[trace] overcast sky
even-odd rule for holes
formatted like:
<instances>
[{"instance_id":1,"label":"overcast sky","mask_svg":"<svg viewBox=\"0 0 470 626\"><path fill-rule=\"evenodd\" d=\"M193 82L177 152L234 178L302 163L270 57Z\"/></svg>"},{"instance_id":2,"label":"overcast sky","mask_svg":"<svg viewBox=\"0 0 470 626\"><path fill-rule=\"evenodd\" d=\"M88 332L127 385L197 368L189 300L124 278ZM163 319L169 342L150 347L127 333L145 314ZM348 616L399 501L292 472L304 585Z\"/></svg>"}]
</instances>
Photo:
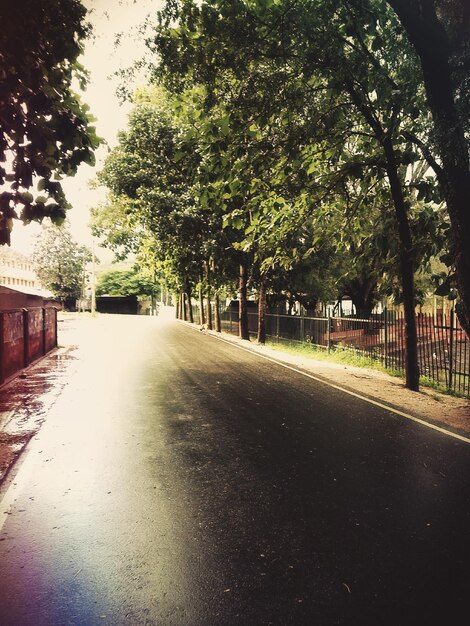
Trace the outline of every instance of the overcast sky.
<instances>
[{"instance_id":1,"label":"overcast sky","mask_svg":"<svg viewBox=\"0 0 470 626\"><path fill-rule=\"evenodd\" d=\"M120 80L112 75L116 70L131 65L133 61L140 58L145 52L144 42L139 40L136 34L137 28L149 13L154 13L163 5L163 0L81 0L89 11L88 19L93 24L94 36L85 43L85 52L81 61L91 73L90 84L81 98L90 105L92 114L97 118L96 126L98 135L104 138L110 146L116 145L117 132L125 127L130 106L119 102L116 92ZM74 208L68 214L74 236L79 242L91 246L92 237L88 227L90 209L104 199L101 192L89 190L89 181L93 179L107 152L103 146L97 153L97 165L95 169L83 164L75 177L65 180L63 184L67 197ZM20 222L16 222L12 234L12 248L27 253L31 251L35 235L40 229L35 223L24 227ZM109 258L109 254L98 248L97 255ZM116 35L121 34L120 45L115 47Z\"/></svg>"}]
</instances>

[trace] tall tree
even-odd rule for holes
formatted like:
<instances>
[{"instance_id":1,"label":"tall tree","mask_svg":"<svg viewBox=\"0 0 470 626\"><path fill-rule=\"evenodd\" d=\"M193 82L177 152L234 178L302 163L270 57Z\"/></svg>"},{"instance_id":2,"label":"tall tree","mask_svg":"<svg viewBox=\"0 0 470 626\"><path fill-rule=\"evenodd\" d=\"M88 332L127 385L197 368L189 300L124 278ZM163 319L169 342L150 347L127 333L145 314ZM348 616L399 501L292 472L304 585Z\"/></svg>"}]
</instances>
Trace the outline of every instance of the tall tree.
<instances>
[{"instance_id":1,"label":"tall tree","mask_svg":"<svg viewBox=\"0 0 470 626\"><path fill-rule=\"evenodd\" d=\"M136 94L136 105L130 116L128 131L120 134L118 147L111 152L99 177L101 182L111 190L111 206L95 209L93 226L95 231L106 234L108 246L139 250L153 246L152 254L145 254L145 259L165 265L165 276L171 270L173 287L185 293L186 301L190 302L192 292L211 256L211 222L200 208L194 194L194 173L199 159L197 150L180 150L181 122L168 102L168 95L161 89L147 89ZM112 207L120 207L119 225L112 219Z\"/></svg>"},{"instance_id":2,"label":"tall tree","mask_svg":"<svg viewBox=\"0 0 470 626\"><path fill-rule=\"evenodd\" d=\"M296 110L300 117L307 115L315 119L314 136L302 138L313 146L313 150L306 149L301 162L309 174L319 170L325 180L321 188L323 193L337 183L342 168L333 168L331 176L326 176L321 161L345 159L341 146L348 145L354 135L365 137L363 143L388 181L400 244L400 270L403 287L407 336L407 386L417 390L419 378L414 310L414 273L417 269L405 187L406 164L414 158L403 139L403 132L410 126L417 133L406 95L416 92L417 79L412 51L398 47L393 16L372 0L341 5L331 0L300 2L284 0L277 2L240 2L180 3L168 3L167 20L180 18L176 29L167 21L156 36L162 59L162 71L172 77L177 73L183 76L183 86L190 80L206 85L208 105L221 98L229 100L233 109L245 111L245 119L251 115L253 132L264 131L271 124L282 122L290 129ZM280 205L285 206L284 216L298 214L284 198ZM306 190L319 189L317 176L316 185L307 185ZM229 54L217 55L222 44Z\"/></svg>"},{"instance_id":3,"label":"tall tree","mask_svg":"<svg viewBox=\"0 0 470 626\"><path fill-rule=\"evenodd\" d=\"M387 0L398 16L420 59L428 103L433 116L434 130L433 138L439 160L431 159L438 177L447 206L452 225L453 247L453 261L455 265L457 286L461 300L457 309L462 325L470 336L470 155L470 4L461 0L417 0L413 3L402 0ZM432 146L424 146L425 151L432 155Z\"/></svg>"},{"instance_id":4,"label":"tall tree","mask_svg":"<svg viewBox=\"0 0 470 626\"><path fill-rule=\"evenodd\" d=\"M74 239L67 224L57 226L49 224L43 227L42 232L38 235L33 254L33 264L37 275L42 285L49 290L59 299L63 302L70 299L78 299L82 296L83 277L86 265L93 258L90 250L84 246L78 244Z\"/></svg>"}]
</instances>

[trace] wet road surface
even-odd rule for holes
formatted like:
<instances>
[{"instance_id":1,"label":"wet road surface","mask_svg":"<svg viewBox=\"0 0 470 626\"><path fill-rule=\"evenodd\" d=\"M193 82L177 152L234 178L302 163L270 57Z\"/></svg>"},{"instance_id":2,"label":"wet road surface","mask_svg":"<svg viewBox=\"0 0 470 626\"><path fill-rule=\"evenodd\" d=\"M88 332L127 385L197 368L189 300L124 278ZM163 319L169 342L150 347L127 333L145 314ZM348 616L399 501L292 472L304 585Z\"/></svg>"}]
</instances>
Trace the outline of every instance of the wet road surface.
<instances>
[{"instance_id":1,"label":"wet road surface","mask_svg":"<svg viewBox=\"0 0 470 626\"><path fill-rule=\"evenodd\" d=\"M466 624L470 581L470 501L469 484L470 446L318 383L183 325L165 319L105 316L81 322L80 348L70 353L69 381L51 408L38 435L30 442L17 471L2 491L0 546L0 622L3 626L108 625L215 626L308 625L406 626Z\"/></svg>"}]
</instances>

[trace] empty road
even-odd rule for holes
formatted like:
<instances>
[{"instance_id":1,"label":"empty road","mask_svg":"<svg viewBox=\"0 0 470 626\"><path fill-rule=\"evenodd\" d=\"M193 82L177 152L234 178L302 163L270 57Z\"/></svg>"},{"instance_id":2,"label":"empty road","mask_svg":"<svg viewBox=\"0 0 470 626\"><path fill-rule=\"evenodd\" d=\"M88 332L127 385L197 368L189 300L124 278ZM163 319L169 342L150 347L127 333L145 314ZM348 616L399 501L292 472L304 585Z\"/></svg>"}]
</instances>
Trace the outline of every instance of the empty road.
<instances>
[{"instance_id":1,"label":"empty road","mask_svg":"<svg viewBox=\"0 0 470 626\"><path fill-rule=\"evenodd\" d=\"M334 626L466 625L470 590L470 445L425 427L167 318L104 316L61 324L77 324L77 348L63 354L69 380L52 407L37 437L32 440L0 494L0 625L5 626L107 625L202 626Z\"/></svg>"}]
</instances>

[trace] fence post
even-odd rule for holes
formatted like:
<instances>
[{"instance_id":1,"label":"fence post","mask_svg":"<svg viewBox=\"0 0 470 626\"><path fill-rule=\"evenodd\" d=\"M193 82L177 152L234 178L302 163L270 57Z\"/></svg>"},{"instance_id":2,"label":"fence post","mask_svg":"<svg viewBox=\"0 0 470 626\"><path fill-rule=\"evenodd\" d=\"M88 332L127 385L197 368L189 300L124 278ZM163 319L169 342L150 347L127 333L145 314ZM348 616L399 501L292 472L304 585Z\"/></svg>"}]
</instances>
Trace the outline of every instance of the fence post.
<instances>
[{"instance_id":1,"label":"fence post","mask_svg":"<svg viewBox=\"0 0 470 626\"><path fill-rule=\"evenodd\" d=\"M452 390L453 382L453 360L454 336L453 338L454 332L454 309L452 306L450 313L450 330L449 353L449 369L448 388L450 392Z\"/></svg>"},{"instance_id":2,"label":"fence post","mask_svg":"<svg viewBox=\"0 0 470 626\"><path fill-rule=\"evenodd\" d=\"M300 339L301 343L304 343L305 335L304 309L302 305L300 308Z\"/></svg>"},{"instance_id":3,"label":"fence post","mask_svg":"<svg viewBox=\"0 0 470 626\"><path fill-rule=\"evenodd\" d=\"M280 334L280 313L279 308L278 306L276 313L276 335L279 340Z\"/></svg>"},{"instance_id":4,"label":"fence post","mask_svg":"<svg viewBox=\"0 0 470 626\"><path fill-rule=\"evenodd\" d=\"M330 352L331 340L331 316L330 309L327 309L327 350L328 354Z\"/></svg>"},{"instance_id":5,"label":"fence post","mask_svg":"<svg viewBox=\"0 0 470 626\"><path fill-rule=\"evenodd\" d=\"M23 309L23 334L24 356L24 367L27 367L29 363L29 313L27 309Z\"/></svg>"},{"instance_id":6,"label":"fence post","mask_svg":"<svg viewBox=\"0 0 470 626\"><path fill-rule=\"evenodd\" d=\"M5 355L4 348L4 315L3 311L0 311L0 385L4 383L5 377L4 370L5 372L4 363L4 353Z\"/></svg>"},{"instance_id":7,"label":"fence post","mask_svg":"<svg viewBox=\"0 0 470 626\"><path fill-rule=\"evenodd\" d=\"M387 307L384 307L384 365L387 370L388 367L388 312Z\"/></svg>"},{"instance_id":8,"label":"fence post","mask_svg":"<svg viewBox=\"0 0 470 626\"><path fill-rule=\"evenodd\" d=\"M47 351L46 340L46 309L44 306L42 309L42 354L45 355Z\"/></svg>"}]
</instances>

